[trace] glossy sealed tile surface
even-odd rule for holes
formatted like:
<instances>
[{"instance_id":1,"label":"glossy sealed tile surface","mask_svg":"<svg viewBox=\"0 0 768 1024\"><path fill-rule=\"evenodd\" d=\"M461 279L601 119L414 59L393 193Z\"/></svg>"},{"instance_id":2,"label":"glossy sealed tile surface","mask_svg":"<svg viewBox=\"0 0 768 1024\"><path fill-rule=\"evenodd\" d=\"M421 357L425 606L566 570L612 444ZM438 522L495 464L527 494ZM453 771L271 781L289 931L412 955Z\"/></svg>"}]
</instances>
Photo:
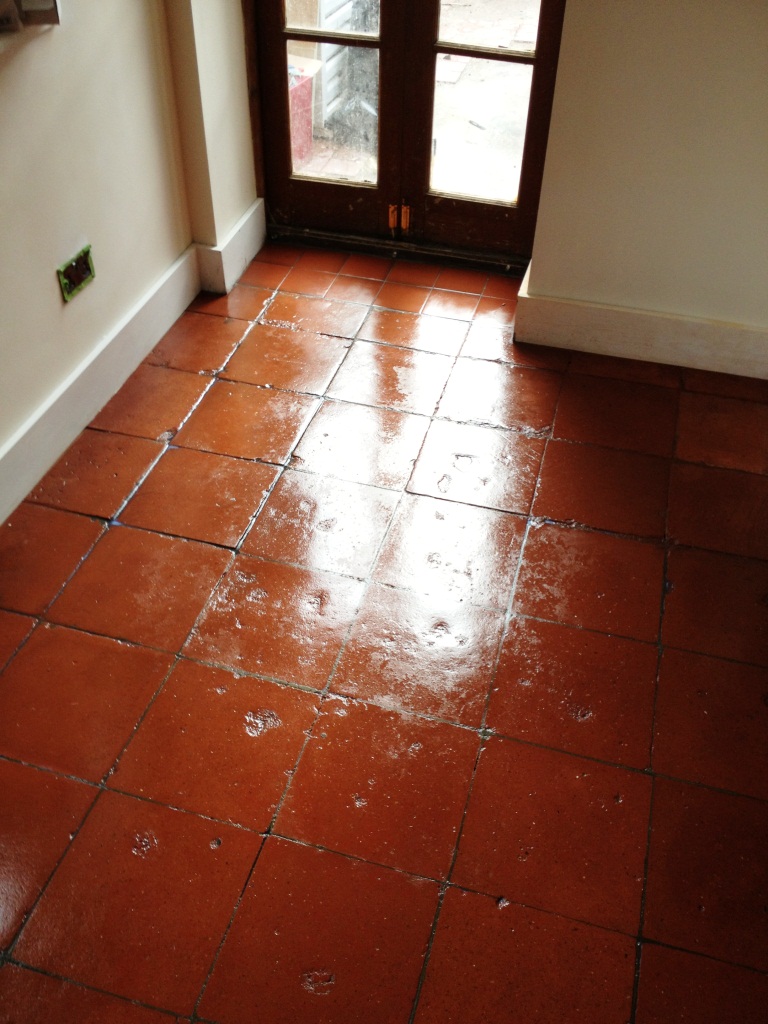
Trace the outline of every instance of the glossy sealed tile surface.
<instances>
[{"instance_id":1,"label":"glossy sealed tile surface","mask_svg":"<svg viewBox=\"0 0 768 1024\"><path fill-rule=\"evenodd\" d=\"M189 312L183 315L164 336L146 359L147 363L195 373L213 374L222 368L249 330L249 325L241 320L214 318L204 314Z\"/></svg>"},{"instance_id":2,"label":"glossy sealed tile surface","mask_svg":"<svg viewBox=\"0 0 768 1024\"><path fill-rule=\"evenodd\" d=\"M378 582L415 591L492 607L503 610L506 606L524 532L524 519L500 512L417 495L406 494L399 507L373 573L373 578Z\"/></svg>"},{"instance_id":3,"label":"glossy sealed tile surface","mask_svg":"<svg viewBox=\"0 0 768 1024\"><path fill-rule=\"evenodd\" d=\"M223 378L261 386L314 394L323 394L347 351L348 342L309 332L257 324L231 359L222 373Z\"/></svg>"},{"instance_id":4,"label":"glossy sealed tile surface","mask_svg":"<svg viewBox=\"0 0 768 1024\"><path fill-rule=\"evenodd\" d=\"M103 524L93 519L28 503L22 503L0 528L0 607L19 612L38 614L47 607L93 546L103 531Z\"/></svg>"},{"instance_id":5,"label":"glossy sealed tile surface","mask_svg":"<svg viewBox=\"0 0 768 1024\"><path fill-rule=\"evenodd\" d=\"M649 763L658 650L652 645L567 626L513 617L503 645L488 713L488 726L508 736L612 762L645 768Z\"/></svg>"},{"instance_id":6,"label":"glossy sealed tile surface","mask_svg":"<svg viewBox=\"0 0 768 1024\"><path fill-rule=\"evenodd\" d=\"M122 507L126 500L163 452L162 444L142 438L117 435L86 429L30 495L28 499L49 506L109 519Z\"/></svg>"},{"instance_id":7,"label":"glossy sealed tile surface","mask_svg":"<svg viewBox=\"0 0 768 1024\"><path fill-rule=\"evenodd\" d=\"M120 516L120 521L125 524L225 546L234 546L242 536L254 516L262 504L277 476L277 471L274 467L197 450L180 448L167 451Z\"/></svg>"},{"instance_id":8,"label":"glossy sealed tile surface","mask_svg":"<svg viewBox=\"0 0 768 1024\"><path fill-rule=\"evenodd\" d=\"M165 650L177 651L186 638L214 586L229 563L231 553L208 545L129 528L113 528L102 539L99 545L51 608L50 617L52 621L96 633L145 644Z\"/></svg>"},{"instance_id":9,"label":"glossy sealed tile surface","mask_svg":"<svg viewBox=\"0 0 768 1024\"><path fill-rule=\"evenodd\" d=\"M355 615L362 593L362 584L346 577L240 556L216 590L185 648L185 655L317 689L322 689Z\"/></svg>"},{"instance_id":10,"label":"glossy sealed tile surface","mask_svg":"<svg viewBox=\"0 0 768 1024\"><path fill-rule=\"evenodd\" d=\"M0 949L8 946L69 844L72 833L76 831L86 812L96 798L97 792L94 788L29 767L0 759L0 814L3 824L3 857L0 872ZM34 814L28 812L32 806Z\"/></svg>"},{"instance_id":11,"label":"glossy sealed tile surface","mask_svg":"<svg viewBox=\"0 0 768 1024\"><path fill-rule=\"evenodd\" d=\"M252 459L279 464L287 462L292 450L318 406L318 400L309 396L262 388L242 383L219 381L211 390L176 438L178 445L246 459Z\"/></svg>"},{"instance_id":12,"label":"glossy sealed tile surface","mask_svg":"<svg viewBox=\"0 0 768 1024\"><path fill-rule=\"evenodd\" d=\"M374 701L383 705L417 712L476 726L480 724L495 664L503 623L501 613L472 606L465 602L434 599L421 594L373 584L367 591L361 610L332 680L332 688L335 692Z\"/></svg>"},{"instance_id":13,"label":"glossy sealed tile surface","mask_svg":"<svg viewBox=\"0 0 768 1024\"><path fill-rule=\"evenodd\" d=\"M764 854L768 809L765 803L704 788L660 779L655 782L654 812L649 859L645 933L651 939L764 971L768 966L768 923L764 909L768 888L768 874Z\"/></svg>"},{"instance_id":14,"label":"glossy sealed tile surface","mask_svg":"<svg viewBox=\"0 0 768 1024\"><path fill-rule=\"evenodd\" d=\"M511 512L527 514L530 508L544 447L544 441L495 428L436 421L431 425L408 486L410 492Z\"/></svg>"},{"instance_id":15,"label":"glossy sealed tile surface","mask_svg":"<svg viewBox=\"0 0 768 1024\"><path fill-rule=\"evenodd\" d=\"M181 661L142 722L109 782L112 788L263 831L268 827L286 784L286 774L293 769L317 709L313 696L263 681L235 676L229 672Z\"/></svg>"},{"instance_id":16,"label":"glossy sealed tile surface","mask_svg":"<svg viewBox=\"0 0 768 1024\"><path fill-rule=\"evenodd\" d=\"M651 789L651 782L641 774L530 746L492 738L481 754L452 880L461 886L501 895L510 900L631 934L638 928Z\"/></svg>"},{"instance_id":17,"label":"glossy sealed tile surface","mask_svg":"<svg viewBox=\"0 0 768 1024\"><path fill-rule=\"evenodd\" d=\"M154 693L158 690L173 662L170 655L60 627L41 627L6 671L0 691L0 754L95 782L104 776L124 746Z\"/></svg>"},{"instance_id":18,"label":"glossy sealed tile surface","mask_svg":"<svg viewBox=\"0 0 768 1024\"><path fill-rule=\"evenodd\" d=\"M376 405L424 415L432 415L441 395L452 366L450 357L430 353L359 341L354 344L328 390L329 397L369 405Z\"/></svg>"},{"instance_id":19,"label":"glossy sealed tile surface","mask_svg":"<svg viewBox=\"0 0 768 1024\"><path fill-rule=\"evenodd\" d=\"M97 429L157 440L171 440L211 385L212 378L144 363L140 366L116 395L93 420L91 425Z\"/></svg>"},{"instance_id":20,"label":"glossy sealed tile surface","mask_svg":"<svg viewBox=\"0 0 768 1024\"><path fill-rule=\"evenodd\" d=\"M296 563L309 568L322 569L359 577L367 575L375 558L397 503L397 493L385 489L288 470L281 477L265 508L250 531L242 547L243 552L275 561Z\"/></svg>"},{"instance_id":21,"label":"glossy sealed tile surface","mask_svg":"<svg viewBox=\"0 0 768 1024\"><path fill-rule=\"evenodd\" d=\"M370 1024L691 1024L763 1024L766 997L768 744L767 382L515 342L518 279L479 268L268 243L228 296L200 295L0 530L0 823L0 1024L156 1022Z\"/></svg>"},{"instance_id":22,"label":"glossy sealed tile surface","mask_svg":"<svg viewBox=\"0 0 768 1024\"><path fill-rule=\"evenodd\" d=\"M449 889L444 902L416 1019L417 1024L455 1024L513 1020L546 1022L550 1024L569 1019L588 1020L594 1024L614 1024L627 1020L631 1006L634 963L634 948L630 938L481 895ZM512 1007L517 1017L508 1016Z\"/></svg>"},{"instance_id":23,"label":"glossy sealed tile surface","mask_svg":"<svg viewBox=\"0 0 768 1024\"><path fill-rule=\"evenodd\" d=\"M14 951L19 961L88 985L180 1013L190 1013L260 844L258 835L125 796L105 792L101 797L52 883L45 892ZM78 944L71 943L71 912L78 914ZM180 918L177 906L194 907L194 918ZM169 970L164 957L169 947L174 950L173 970Z\"/></svg>"},{"instance_id":24,"label":"glossy sealed tile surface","mask_svg":"<svg viewBox=\"0 0 768 1024\"><path fill-rule=\"evenodd\" d=\"M407 482L429 424L428 418L386 409L339 402L326 402L316 415L296 449L292 463L298 468L348 481L400 490Z\"/></svg>"},{"instance_id":25,"label":"glossy sealed tile surface","mask_svg":"<svg viewBox=\"0 0 768 1024\"><path fill-rule=\"evenodd\" d=\"M250 1018L254 1004L262 1008L270 1023L283 1024L353 1020L362 1017L373 1024L407 1020L428 940L437 899L437 885L368 864L274 839L268 839L200 1006L202 1016L226 1024L237 1024Z\"/></svg>"},{"instance_id":26,"label":"glossy sealed tile surface","mask_svg":"<svg viewBox=\"0 0 768 1024\"><path fill-rule=\"evenodd\" d=\"M386 709L331 697L325 702L274 828L279 834L423 876L444 879L448 874L478 747L476 734L447 724L427 721Z\"/></svg>"}]
</instances>

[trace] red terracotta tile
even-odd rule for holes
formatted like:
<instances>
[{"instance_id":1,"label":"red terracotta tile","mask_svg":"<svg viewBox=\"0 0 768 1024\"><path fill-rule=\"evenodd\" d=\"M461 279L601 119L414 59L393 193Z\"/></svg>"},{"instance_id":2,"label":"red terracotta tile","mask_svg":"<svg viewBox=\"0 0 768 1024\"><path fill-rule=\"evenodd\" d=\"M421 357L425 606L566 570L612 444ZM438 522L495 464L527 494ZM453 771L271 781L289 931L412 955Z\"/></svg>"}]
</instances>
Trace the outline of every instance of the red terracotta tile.
<instances>
[{"instance_id":1,"label":"red terracotta tile","mask_svg":"<svg viewBox=\"0 0 768 1024\"><path fill-rule=\"evenodd\" d=\"M63 628L44 626L37 631L4 674L0 690L0 751L7 756L98 783L113 764L146 707L172 665L170 655Z\"/></svg>"},{"instance_id":2,"label":"red terracotta tile","mask_svg":"<svg viewBox=\"0 0 768 1024\"><path fill-rule=\"evenodd\" d=\"M679 367L639 360L614 357L585 352L572 352L570 368L573 373L633 381L678 389L681 382L681 371Z\"/></svg>"},{"instance_id":3,"label":"red terracotta tile","mask_svg":"<svg viewBox=\"0 0 768 1024\"><path fill-rule=\"evenodd\" d=\"M768 804L745 797L734 796L697 786L656 779L646 894L644 932L647 938L766 972L768 968L768 916L765 912L768 889L765 854L765 837L768 833Z\"/></svg>"},{"instance_id":4,"label":"red terracotta tile","mask_svg":"<svg viewBox=\"0 0 768 1024\"><path fill-rule=\"evenodd\" d=\"M374 581L454 600L461 600L502 610L506 607L523 537L525 522L523 518L492 510L421 496L406 494L396 514L373 574Z\"/></svg>"},{"instance_id":5,"label":"red terracotta tile","mask_svg":"<svg viewBox=\"0 0 768 1024\"><path fill-rule=\"evenodd\" d=\"M85 429L31 493L28 500L55 507L109 519L117 513L140 481L163 452L163 444L146 439Z\"/></svg>"},{"instance_id":6,"label":"red terracotta tile","mask_svg":"<svg viewBox=\"0 0 768 1024\"><path fill-rule=\"evenodd\" d=\"M648 537L663 537L665 533L667 498L669 483L669 461L661 458L633 452L563 441L551 440L547 446L532 509L534 515L560 521L577 523L597 529Z\"/></svg>"},{"instance_id":7,"label":"red terracotta tile","mask_svg":"<svg viewBox=\"0 0 768 1024\"><path fill-rule=\"evenodd\" d=\"M423 308L426 314L467 321L471 320L478 303L478 298L477 294L472 294L434 289L430 294ZM377 301L377 306L382 304Z\"/></svg>"},{"instance_id":8,"label":"red terracotta tile","mask_svg":"<svg viewBox=\"0 0 768 1024\"><path fill-rule=\"evenodd\" d=\"M698 1024L722 1024L728 1020L745 1024L763 1024L768 993L768 976L684 952L646 944L642 954L636 1020L638 1024L683 1024L694 1021Z\"/></svg>"},{"instance_id":9,"label":"red terracotta tile","mask_svg":"<svg viewBox=\"0 0 768 1024\"><path fill-rule=\"evenodd\" d=\"M288 470L284 473L244 542L241 551L274 561L296 563L308 567L362 577L367 577L397 503L398 495L391 491Z\"/></svg>"},{"instance_id":10,"label":"red terracotta tile","mask_svg":"<svg viewBox=\"0 0 768 1024\"><path fill-rule=\"evenodd\" d=\"M30 633L35 625L35 619L27 616L11 612L0 611L0 670L4 667Z\"/></svg>"},{"instance_id":11,"label":"red terracotta tile","mask_svg":"<svg viewBox=\"0 0 768 1024\"><path fill-rule=\"evenodd\" d=\"M362 324L368 312L368 305L364 304L310 297L293 296L288 294L278 294L264 317L264 322L277 326L310 331L345 338L353 338Z\"/></svg>"},{"instance_id":12,"label":"red terracotta tile","mask_svg":"<svg viewBox=\"0 0 768 1024\"><path fill-rule=\"evenodd\" d=\"M301 261L289 272L282 282L280 288L282 292L322 297L327 293L336 277L336 273L328 273L307 268Z\"/></svg>"},{"instance_id":13,"label":"red terracotta tile","mask_svg":"<svg viewBox=\"0 0 768 1024\"><path fill-rule=\"evenodd\" d=\"M515 320L517 300L513 298L500 298L484 296L479 299L474 315L478 319L487 319L503 325L513 325Z\"/></svg>"},{"instance_id":14,"label":"red terracotta tile","mask_svg":"<svg viewBox=\"0 0 768 1024\"><path fill-rule=\"evenodd\" d=\"M5 1024L47 1024L51 1021L62 1024L138 1024L170 1024L176 1019L127 1001L54 978L8 963L0 972L0 1023Z\"/></svg>"},{"instance_id":15,"label":"red terracotta tile","mask_svg":"<svg viewBox=\"0 0 768 1024\"><path fill-rule=\"evenodd\" d=\"M319 402L311 397L241 383L220 381L215 384L177 436L176 443L183 447L199 449L246 459L256 459L277 464L286 463L294 446L319 406Z\"/></svg>"},{"instance_id":16,"label":"red terracotta tile","mask_svg":"<svg viewBox=\"0 0 768 1024\"><path fill-rule=\"evenodd\" d=\"M332 680L332 687L335 692L392 707L451 720L475 727L480 726L504 623L501 613L460 603L372 584L366 594L363 604Z\"/></svg>"},{"instance_id":17,"label":"red terracotta tile","mask_svg":"<svg viewBox=\"0 0 768 1024\"><path fill-rule=\"evenodd\" d=\"M260 836L143 801L107 792L102 795L27 925L13 954L22 962L87 985L177 1013L190 1014L260 845ZM77 921L77 943L72 942L72 920Z\"/></svg>"},{"instance_id":18,"label":"red terracotta tile","mask_svg":"<svg viewBox=\"0 0 768 1024\"><path fill-rule=\"evenodd\" d=\"M445 355L458 355L467 333L467 323L440 317L420 316L414 314L374 309L369 314L357 335L358 339L402 346Z\"/></svg>"},{"instance_id":19,"label":"red terracotta tile","mask_svg":"<svg viewBox=\"0 0 768 1024\"><path fill-rule=\"evenodd\" d=\"M198 403L211 384L210 378L198 375L146 364L142 364L94 419L90 425L98 429L149 438L155 440L170 440Z\"/></svg>"},{"instance_id":20,"label":"red terracotta tile","mask_svg":"<svg viewBox=\"0 0 768 1024\"><path fill-rule=\"evenodd\" d=\"M179 318L146 359L146 363L194 373L215 373L223 367L237 346L249 330L249 326L241 320L225 319L204 314L186 312Z\"/></svg>"},{"instance_id":21,"label":"red terracotta tile","mask_svg":"<svg viewBox=\"0 0 768 1024\"><path fill-rule=\"evenodd\" d=\"M534 747L491 738L480 757L452 879L456 884L634 935L638 928L652 781L640 773Z\"/></svg>"},{"instance_id":22,"label":"red terracotta tile","mask_svg":"<svg viewBox=\"0 0 768 1024\"><path fill-rule=\"evenodd\" d=\"M231 557L230 552L203 544L129 528L113 527L103 538L48 612L52 621L93 632L173 651L181 646Z\"/></svg>"},{"instance_id":23,"label":"red terracotta tile","mask_svg":"<svg viewBox=\"0 0 768 1024\"><path fill-rule=\"evenodd\" d=\"M453 420L545 433L551 428L562 380L560 375L543 370L532 370L489 361L460 358L456 363L438 408L438 415Z\"/></svg>"},{"instance_id":24,"label":"red terracotta tile","mask_svg":"<svg viewBox=\"0 0 768 1024\"><path fill-rule=\"evenodd\" d=\"M288 266L262 262L254 260L246 269L240 278L238 283L272 290L280 287L288 272Z\"/></svg>"},{"instance_id":25,"label":"red terracotta tile","mask_svg":"<svg viewBox=\"0 0 768 1024\"><path fill-rule=\"evenodd\" d=\"M202 292L190 305L189 310L247 321L256 321L267 308L273 293L273 289L253 286L245 284L236 284L228 294L221 295Z\"/></svg>"},{"instance_id":26,"label":"red terracotta tile","mask_svg":"<svg viewBox=\"0 0 768 1024\"><path fill-rule=\"evenodd\" d=\"M488 275L480 271L473 271L456 268L448 268L441 271L435 283L436 289L449 290L459 292L472 293L479 296L483 293L488 280Z\"/></svg>"},{"instance_id":27,"label":"red terracotta tile","mask_svg":"<svg viewBox=\"0 0 768 1024\"><path fill-rule=\"evenodd\" d=\"M352 254L346 260L341 270L341 274L362 278L368 278L374 280L384 280L392 267L392 262L389 258L357 254Z\"/></svg>"},{"instance_id":28,"label":"red terracotta tile","mask_svg":"<svg viewBox=\"0 0 768 1024\"><path fill-rule=\"evenodd\" d=\"M759 402L768 403L768 380L742 376L716 373L693 369L686 368L682 369L683 385L687 391L697 392Z\"/></svg>"},{"instance_id":29,"label":"red terracotta tile","mask_svg":"<svg viewBox=\"0 0 768 1024\"><path fill-rule=\"evenodd\" d=\"M450 866L478 748L477 734L451 725L414 718L403 713L331 697L325 703L274 826L278 834L424 876L445 879Z\"/></svg>"},{"instance_id":30,"label":"red terracotta tile","mask_svg":"<svg viewBox=\"0 0 768 1024\"><path fill-rule=\"evenodd\" d=\"M526 741L645 770L649 765L658 652L656 646L578 629L514 617L505 638L488 709L487 726L493 730Z\"/></svg>"},{"instance_id":31,"label":"red terracotta tile","mask_svg":"<svg viewBox=\"0 0 768 1024\"><path fill-rule=\"evenodd\" d=\"M327 250L306 249L302 252L295 265L299 268L319 272L325 272L335 274L339 273L349 257L346 253Z\"/></svg>"},{"instance_id":32,"label":"red terracotta tile","mask_svg":"<svg viewBox=\"0 0 768 1024\"><path fill-rule=\"evenodd\" d=\"M303 247L273 242L267 242L257 254L255 258L256 262L264 262L279 265L293 266L306 251Z\"/></svg>"},{"instance_id":33,"label":"red terracotta tile","mask_svg":"<svg viewBox=\"0 0 768 1024\"><path fill-rule=\"evenodd\" d=\"M302 469L349 481L390 488L403 488L408 480L429 424L428 418L397 411L339 402L325 402L303 436L293 457L293 464Z\"/></svg>"},{"instance_id":34,"label":"red terracotta tile","mask_svg":"<svg viewBox=\"0 0 768 1024\"><path fill-rule=\"evenodd\" d=\"M535 1021L551 1024L581 1020L596 1024L616 1024L630 1019L634 968L634 945L631 938L512 904L504 904L486 896L449 889L444 901L414 1024L445 1024L450 1021L480 1022Z\"/></svg>"},{"instance_id":35,"label":"red terracotta tile","mask_svg":"<svg viewBox=\"0 0 768 1024\"><path fill-rule=\"evenodd\" d=\"M112 788L261 831L267 830L316 714L318 701L312 695L260 680L234 676L229 672L183 661L178 664L134 736L109 783Z\"/></svg>"},{"instance_id":36,"label":"red terracotta tile","mask_svg":"<svg viewBox=\"0 0 768 1024\"><path fill-rule=\"evenodd\" d=\"M359 605L363 584L349 578L240 556L221 583L186 646L184 653L191 657L317 689L323 688Z\"/></svg>"},{"instance_id":37,"label":"red terracotta tile","mask_svg":"<svg viewBox=\"0 0 768 1024\"><path fill-rule=\"evenodd\" d=\"M420 313L424 306L430 293L429 289L392 282L390 278L382 287L377 295L376 303L377 307L403 312Z\"/></svg>"},{"instance_id":38,"label":"red terracotta tile","mask_svg":"<svg viewBox=\"0 0 768 1024\"><path fill-rule=\"evenodd\" d=\"M224 1024L239 1024L252 1016L255 1005L270 1024L364 1020L372 1024L406 1021L417 985L437 901L435 884L328 853L269 838L266 844L200 1006L201 1015Z\"/></svg>"},{"instance_id":39,"label":"red terracotta tile","mask_svg":"<svg viewBox=\"0 0 768 1024\"><path fill-rule=\"evenodd\" d=\"M654 642L658 637L663 579L663 551L660 545L555 525L547 524L532 530L527 540L515 594L515 609L521 614L646 641Z\"/></svg>"},{"instance_id":40,"label":"red terracotta tile","mask_svg":"<svg viewBox=\"0 0 768 1024\"><path fill-rule=\"evenodd\" d=\"M382 283L378 280L343 276L339 275L334 281L327 293L327 298L362 303L372 303L380 290Z\"/></svg>"},{"instance_id":41,"label":"red terracotta tile","mask_svg":"<svg viewBox=\"0 0 768 1024\"><path fill-rule=\"evenodd\" d=\"M434 411L453 365L453 360L447 356L361 341L356 341L327 391L328 397L369 405L376 405L430 416Z\"/></svg>"},{"instance_id":42,"label":"red terracotta tile","mask_svg":"<svg viewBox=\"0 0 768 1024\"><path fill-rule=\"evenodd\" d=\"M517 299L522 282L521 278L497 274L490 274L487 282L483 291L483 295L490 298L511 299Z\"/></svg>"},{"instance_id":43,"label":"red terracotta tile","mask_svg":"<svg viewBox=\"0 0 768 1024\"><path fill-rule=\"evenodd\" d=\"M687 464L675 463L672 468L669 502L669 537L682 544L749 557L768 559L768 532L765 527L768 516L768 478L755 474Z\"/></svg>"},{"instance_id":44,"label":"red terracotta tile","mask_svg":"<svg viewBox=\"0 0 768 1024\"><path fill-rule=\"evenodd\" d=\"M505 511L528 514L544 449L544 441L499 429L439 421L434 421L430 427L408 486L408 491Z\"/></svg>"},{"instance_id":45,"label":"red terracotta tile","mask_svg":"<svg viewBox=\"0 0 768 1024\"><path fill-rule=\"evenodd\" d=\"M569 375L564 383L554 423L553 436L560 438L662 456L670 456L673 450L677 412L678 394L674 390L630 381L620 381L607 378Z\"/></svg>"},{"instance_id":46,"label":"red terracotta tile","mask_svg":"<svg viewBox=\"0 0 768 1024\"><path fill-rule=\"evenodd\" d=\"M170 449L159 462L120 517L122 523L224 546L235 546L244 533L254 515L262 504L276 478L277 471L270 466L189 449Z\"/></svg>"},{"instance_id":47,"label":"red terracotta tile","mask_svg":"<svg viewBox=\"0 0 768 1024\"><path fill-rule=\"evenodd\" d=\"M717 396L682 392L680 399L680 416L676 454L679 459L730 469L738 469L755 473L768 473L768 405Z\"/></svg>"},{"instance_id":48,"label":"red terracotta tile","mask_svg":"<svg viewBox=\"0 0 768 1024\"><path fill-rule=\"evenodd\" d=\"M464 357L511 363L518 365L544 369L561 370L567 369L570 359L570 352L563 349L514 342L514 329L510 326L499 324L487 319L472 321L461 353Z\"/></svg>"},{"instance_id":49,"label":"red terracotta tile","mask_svg":"<svg viewBox=\"0 0 768 1024\"><path fill-rule=\"evenodd\" d=\"M98 792L92 787L26 766L0 760L0 818L3 824L2 867L0 877L0 949L8 946L67 848L72 833L76 831Z\"/></svg>"},{"instance_id":50,"label":"red terracotta tile","mask_svg":"<svg viewBox=\"0 0 768 1024\"><path fill-rule=\"evenodd\" d=\"M265 325L256 325L221 375L226 379L285 390L323 394L347 351L348 343L312 332L296 331Z\"/></svg>"},{"instance_id":51,"label":"red terracotta tile","mask_svg":"<svg viewBox=\"0 0 768 1024\"><path fill-rule=\"evenodd\" d=\"M679 778L741 793L768 800L768 746L765 741L768 730L768 669L733 663L686 652L666 650L662 659L655 718L654 765L656 771Z\"/></svg>"},{"instance_id":52,"label":"red terracotta tile","mask_svg":"<svg viewBox=\"0 0 768 1024\"><path fill-rule=\"evenodd\" d=\"M393 264L388 276L388 281L424 287L429 288L433 286L442 270L441 266L403 260L405 261L397 261Z\"/></svg>"},{"instance_id":53,"label":"red terracotta tile","mask_svg":"<svg viewBox=\"0 0 768 1024\"><path fill-rule=\"evenodd\" d=\"M18 507L0 528L0 608L38 615L46 608L76 569L103 531L103 524L93 519L24 502Z\"/></svg>"},{"instance_id":54,"label":"red terracotta tile","mask_svg":"<svg viewBox=\"0 0 768 1024\"><path fill-rule=\"evenodd\" d=\"M768 666L768 562L684 548L672 550L669 555L667 594L662 635L665 644L714 656Z\"/></svg>"}]
</instances>

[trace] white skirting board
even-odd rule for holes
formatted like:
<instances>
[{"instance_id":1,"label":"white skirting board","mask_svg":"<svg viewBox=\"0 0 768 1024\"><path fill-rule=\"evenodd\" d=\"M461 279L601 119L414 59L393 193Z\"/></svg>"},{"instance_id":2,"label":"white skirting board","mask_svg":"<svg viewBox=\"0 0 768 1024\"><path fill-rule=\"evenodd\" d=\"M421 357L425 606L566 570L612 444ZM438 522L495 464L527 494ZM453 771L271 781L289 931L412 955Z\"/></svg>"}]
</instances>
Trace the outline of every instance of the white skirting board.
<instances>
[{"instance_id":1,"label":"white skirting board","mask_svg":"<svg viewBox=\"0 0 768 1024\"><path fill-rule=\"evenodd\" d=\"M266 237L264 202L259 198L244 215L221 246L209 247L193 243L113 330L89 355L0 449L0 524L10 514L125 381L184 311L201 289L221 293L228 292L263 245Z\"/></svg>"},{"instance_id":2,"label":"white skirting board","mask_svg":"<svg viewBox=\"0 0 768 1024\"><path fill-rule=\"evenodd\" d=\"M197 244L200 269L201 288L206 291L223 294L230 291L266 240L266 225L264 203L263 199L257 199L231 231L225 241L219 246L209 246Z\"/></svg>"},{"instance_id":3,"label":"white skirting board","mask_svg":"<svg viewBox=\"0 0 768 1024\"><path fill-rule=\"evenodd\" d=\"M553 297L531 295L528 290L530 265L519 292L514 331L515 341L720 372L768 379L768 331L743 325Z\"/></svg>"},{"instance_id":4,"label":"white skirting board","mask_svg":"<svg viewBox=\"0 0 768 1024\"><path fill-rule=\"evenodd\" d=\"M4 521L112 396L184 311L201 288L197 250L191 245L132 310L68 377L0 449L0 522Z\"/></svg>"}]
</instances>

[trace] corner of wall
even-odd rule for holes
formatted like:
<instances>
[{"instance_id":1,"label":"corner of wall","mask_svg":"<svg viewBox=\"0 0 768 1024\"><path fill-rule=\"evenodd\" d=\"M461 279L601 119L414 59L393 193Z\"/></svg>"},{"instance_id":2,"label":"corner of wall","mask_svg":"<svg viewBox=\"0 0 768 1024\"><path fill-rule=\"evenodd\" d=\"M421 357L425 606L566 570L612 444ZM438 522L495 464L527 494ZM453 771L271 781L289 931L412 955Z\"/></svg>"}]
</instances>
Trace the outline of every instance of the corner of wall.
<instances>
[{"instance_id":1,"label":"corner of wall","mask_svg":"<svg viewBox=\"0 0 768 1024\"><path fill-rule=\"evenodd\" d=\"M229 234L223 243L218 246L197 245L200 273L201 286L203 290L215 293L225 293L229 292L266 240L266 223L263 199L257 199Z\"/></svg>"}]
</instances>

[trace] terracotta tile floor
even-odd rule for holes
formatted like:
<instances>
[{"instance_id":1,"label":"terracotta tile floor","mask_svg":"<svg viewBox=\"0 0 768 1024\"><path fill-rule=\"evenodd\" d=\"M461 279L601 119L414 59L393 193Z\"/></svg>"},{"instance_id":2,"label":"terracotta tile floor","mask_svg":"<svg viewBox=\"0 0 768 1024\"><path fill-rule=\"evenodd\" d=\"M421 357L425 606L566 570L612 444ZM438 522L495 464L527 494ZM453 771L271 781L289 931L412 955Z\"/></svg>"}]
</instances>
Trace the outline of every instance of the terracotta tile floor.
<instances>
[{"instance_id":1,"label":"terracotta tile floor","mask_svg":"<svg viewBox=\"0 0 768 1024\"><path fill-rule=\"evenodd\" d=\"M268 244L228 298L201 295L0 531L0 1023L152 1024L170 1020L242 1024L576 1024L766 1024L768 974L768 382L512 344L517 281L479 272Z\"/></svg>"}]
</instances>

